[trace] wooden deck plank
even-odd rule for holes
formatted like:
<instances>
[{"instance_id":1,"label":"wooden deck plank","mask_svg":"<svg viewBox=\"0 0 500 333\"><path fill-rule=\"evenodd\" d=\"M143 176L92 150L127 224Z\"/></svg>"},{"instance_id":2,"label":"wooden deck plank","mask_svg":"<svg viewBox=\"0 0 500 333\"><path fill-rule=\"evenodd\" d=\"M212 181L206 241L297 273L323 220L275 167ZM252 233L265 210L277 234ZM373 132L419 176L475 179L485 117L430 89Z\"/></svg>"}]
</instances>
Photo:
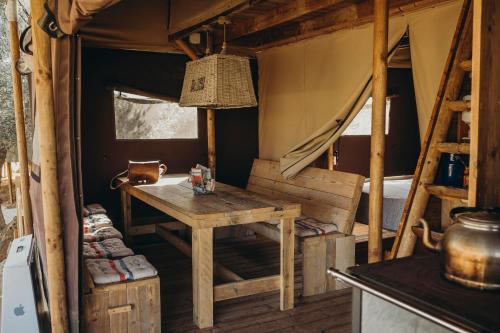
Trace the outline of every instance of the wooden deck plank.
<instances>
[{"instance_id":1,"label":"wooden deck plank","mask_svg":"<svg viewBox=\"0 0 500 333\"><path fill-rule=\"evenodd\" d=\"M309 297L302 297L302 256L296 253L294 263L295 268L294 299L295 307L288 311L280 311L280 295L279 291L216 302L214 309L214 327L199 330L193 323L191 265L190 260L168 243L138 245L134 250L138 253L145 255L159 271L162 300L162 332L174 333L179 332L260 332L328 332L333 333L348 332L350 328L351 295L350 288ZM245 278L257 278L280 273L280 245L262 237L250 238L217 240L214 245L214 259L233 270Z\"/></svg>"}]
</instances>

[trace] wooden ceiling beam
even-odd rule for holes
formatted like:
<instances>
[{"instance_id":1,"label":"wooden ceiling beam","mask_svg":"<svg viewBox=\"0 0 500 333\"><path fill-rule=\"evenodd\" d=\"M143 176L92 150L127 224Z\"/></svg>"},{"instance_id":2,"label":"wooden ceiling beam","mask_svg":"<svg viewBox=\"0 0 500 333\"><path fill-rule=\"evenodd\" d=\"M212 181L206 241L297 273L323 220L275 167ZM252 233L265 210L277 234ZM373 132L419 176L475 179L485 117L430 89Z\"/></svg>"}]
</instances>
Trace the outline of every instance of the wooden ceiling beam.
<instances>
[{"instance_id":1,"label":"wooden ceiling beam","mask_svg":"<svg viewBox=\"0 0 500 333\"><path fill-rule=\"evenodd\" d=\"M279 6L273 9L244 22L235 22L235 24L230 27L229 32L230 39L235 39L250 34L268 29L283 24L306 17L319 11L330 10L341 5L354 2L354 0L293 0L282 6Z\"/></svg>"},{"instance_id":2,"label":"wooden ceiling beam","mask_svg":"<svg viewBox=\"0 0 500 333\"><path fill-rule=\"evenodd\" d=\"M199 3L200 0L176 0L171 2L170 13L171 16L169 24L169 41L177 40L185 37L191 33L197 31L204 25L211 25L215 23L218 17L223 16L229 16L248 9L263 1L261 0L212 0Z\"/></svg>"},{"instance_id":3,"label":"wooden ceiling beam","mask_svg":"<svg viewBox=\"0 0 500 333\"><path fill-rule=\"evenodd\" d=\"M356 27L373 21L373 4L370 0L359 3L354 3L346 5L316 17L297 22L293 22L277 26L273 28L241 37L237 41L238 44L244 46L260 51L268 48L287 44L348 28ZM418 10L446 2L451 0L395 0L389 2L389 14L391 17L409 13Z\"/></svg>"}]
</instances>

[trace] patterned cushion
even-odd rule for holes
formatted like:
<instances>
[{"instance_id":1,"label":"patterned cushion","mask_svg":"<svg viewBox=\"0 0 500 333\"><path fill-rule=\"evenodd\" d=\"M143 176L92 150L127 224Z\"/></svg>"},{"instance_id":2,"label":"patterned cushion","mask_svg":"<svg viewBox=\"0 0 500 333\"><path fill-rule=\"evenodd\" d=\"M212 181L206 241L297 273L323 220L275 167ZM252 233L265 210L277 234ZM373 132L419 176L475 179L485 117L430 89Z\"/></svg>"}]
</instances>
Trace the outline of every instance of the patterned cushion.
<instances>
[{"instance_id":1,"label":"patterned cushion","mask_svg":"<svg viewBox=\"0 0 500 333\"><path fill-rule=\"evenodd\" d=\"M321 222L315 219L304 216L299 216L301 217L295 219L295 232L296 236L300 237L304 237L318 235L326 234L338 231L338 227L334 224ZM272 223L267 223L269 224L277 225L273 223ZM279 230L280 224L277 224ZM276 222L279 223L279 221Z\"/></svg>"},{"instance_id":2,"label":"patterned cushion","mask_svg":"<svg viewBox=\"0 0 500 333\"><path fill-rule=\"evenodd\" d=\"M150 264L144 256L140 255L133 256L130 256L119 260L101 259L86 259L85 262L89 272L93 280L96 284L104 284L130 280L135 280L155 276L158 274L156 269Z\"/></svg>"},{"instance_id":3,"label":"patterned cushion","mask_svg":"<svg viewBox=\"0 0 500 333\"><path fill-rule=\"evenodd\" d=\"M107 213L106 209L103 208L103 206L97 203L93 203L95 204L89 204L83 207L83 216L85 217L96 214L105 214Z\"/></svg>"},{"instance_id":4,"label":"patterned cushion","mask_svg":"<svg viewBox=\"0 0 500 333\"><path fill-rule=\"evenodd\" d=\"M123 237L121 233L118 230L111 226L105 226L95 230L90 227L89 227L85 229L84 238L84 242L99 242L107 239L116 238L122 239Z\"/></svg>"},{"instance_id":5,"label":"patterned cushion","mask_svg":"<svg viewBox=\"0 0 500 333\"><path fill-rule=\"evenodd\" d=\"M111 239L107 239L100 242L92 242L88 243L84 242L83 247L83 258L116 258L130 256L135 254L130 248L126 247L121 239L115 238Z\"/></svg>"},{"instance_id":6,"label":"patterned cushion","mask_svg":"<svg viewBox=\"0 0 500 333\"><path fill-rule=\"evenodd\" d=\"M100 228L113 226L113 224L110 218L105 214L94 214L83 218L84 229L84 233L89 233L94 232Z\"/></svg>"}]
</instances>

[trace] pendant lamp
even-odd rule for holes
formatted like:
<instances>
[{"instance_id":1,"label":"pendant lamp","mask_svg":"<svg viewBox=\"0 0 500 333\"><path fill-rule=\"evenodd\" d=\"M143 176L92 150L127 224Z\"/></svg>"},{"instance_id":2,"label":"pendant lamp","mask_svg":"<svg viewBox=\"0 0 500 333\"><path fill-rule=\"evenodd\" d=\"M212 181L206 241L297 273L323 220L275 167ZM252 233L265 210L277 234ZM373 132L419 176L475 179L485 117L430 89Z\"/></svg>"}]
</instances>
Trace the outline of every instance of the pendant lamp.
<instances>
[{"instance_id":1,"label":"pendant lamp","mask_svg":"<svg viewBox=\"0 0 500 333\"><path fill-rule=\"evenodd\" d=\"M224 27L224 41L220 54L213 54L200 59L186 63L186 71L179 105L185 107L198 107L214 109L227 109L236 108L253 107L257 105L255 94L253 87L249 59L245 57L226 54L226 20L222 20Z\"/></svg>"}]
</instances>

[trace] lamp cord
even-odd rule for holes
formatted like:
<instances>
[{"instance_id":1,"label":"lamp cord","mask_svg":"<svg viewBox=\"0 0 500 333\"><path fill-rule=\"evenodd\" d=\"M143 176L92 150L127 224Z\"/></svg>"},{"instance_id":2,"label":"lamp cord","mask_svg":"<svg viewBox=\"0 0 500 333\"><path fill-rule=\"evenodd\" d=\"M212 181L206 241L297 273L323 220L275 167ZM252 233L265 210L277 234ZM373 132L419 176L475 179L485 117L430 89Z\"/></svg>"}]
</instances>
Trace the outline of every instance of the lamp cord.
<instances>
[{"instance_id":1,"label":"lamp cord","mask_svg":"<svg viewBox=\"0 0 500 333\"><path fill-rule=\"evenodd\" d=\"M224 22L223 25L223 42L222 49L220 53L221 54L226 54L226 49L227 45L226 40L226 22Z\"/></svg>"}]
</instances>

